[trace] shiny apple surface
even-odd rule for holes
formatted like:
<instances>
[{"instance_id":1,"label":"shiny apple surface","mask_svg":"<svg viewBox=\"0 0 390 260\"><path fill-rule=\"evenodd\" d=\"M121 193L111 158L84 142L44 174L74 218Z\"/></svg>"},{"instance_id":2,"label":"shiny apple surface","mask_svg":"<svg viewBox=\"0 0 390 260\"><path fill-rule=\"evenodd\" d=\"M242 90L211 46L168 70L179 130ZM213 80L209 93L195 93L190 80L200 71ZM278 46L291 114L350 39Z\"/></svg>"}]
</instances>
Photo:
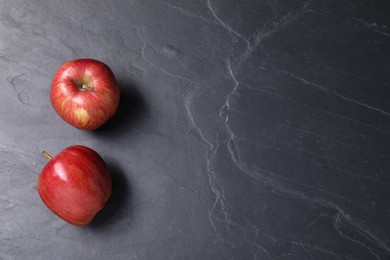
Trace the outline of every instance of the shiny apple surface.
<instances>
[{"instance_id":1,"label":"shiny apple surface","mask_svg":"<svg viewBox=\"0 0 390 260\"><path fill-rule=\"evenodd\" d=\"M93 130L98 128L110 119L116 112L119 104L120 96L120 92L117 81L113 72L107 65L100 61L92 59L80 59L67 62L60 66L53 78L50 95L50 99L53 107L57 113L64 121L77 128L85 130Z\"/></svg>"},{"instance_id":2,"label":"shiny apple surface","mask_svg":"<svg viewBox=\"0 0 390 260\"><path fill-rule=\"evenodd\" d=\"M110 172L104 161L97 152L85 146L77 145L65 149L47 163L39 176L37 185L39 194L42 200L47 207L62 219L74 225L81 226L85 225L91 222L96 213L101 210L107 201L112 191L112 184Z\"/></svg>"}]
</instances>

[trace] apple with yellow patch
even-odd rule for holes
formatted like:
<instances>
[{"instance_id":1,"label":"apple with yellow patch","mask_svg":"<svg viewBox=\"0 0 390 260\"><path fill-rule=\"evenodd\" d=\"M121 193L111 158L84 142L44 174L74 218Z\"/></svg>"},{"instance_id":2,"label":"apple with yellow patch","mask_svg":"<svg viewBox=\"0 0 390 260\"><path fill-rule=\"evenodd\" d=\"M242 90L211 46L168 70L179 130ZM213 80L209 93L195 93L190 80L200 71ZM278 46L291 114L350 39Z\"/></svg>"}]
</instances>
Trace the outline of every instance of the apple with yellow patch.
<instances>
[{"instance_id":1,"label":"apple with yellow patch","mask_svg":"<svg viewBox=\"0 0 390 260\"><path fill-rule=\"evenodd\" d=\"M61 65L54 76L51 88L50 97L53 108L62 119L74 127L85 130L93 130L98 128L108 121L116 112L118 108L120 99L120 92L118 84L114 74L111 69L107 65L100 61L92 59L79 59L69 61Z\"/></svg>"}]
</instances>

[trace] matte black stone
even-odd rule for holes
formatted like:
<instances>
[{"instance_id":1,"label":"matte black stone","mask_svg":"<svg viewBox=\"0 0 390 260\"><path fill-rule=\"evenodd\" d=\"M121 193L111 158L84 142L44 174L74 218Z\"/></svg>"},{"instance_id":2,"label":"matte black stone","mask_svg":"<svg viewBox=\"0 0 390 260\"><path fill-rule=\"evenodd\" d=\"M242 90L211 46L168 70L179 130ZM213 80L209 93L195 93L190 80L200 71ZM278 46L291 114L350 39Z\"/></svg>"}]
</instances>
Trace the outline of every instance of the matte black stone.
<instances>
[{"instance_id":1,"label":"matte black stone","mask_svg":"<svg viewBox=\"0 0 390 260\"><path fill-rule=\"evenodd\" d=\"M59 1L18 0L0 2L0 259L300 259L390 259L390 2L353 0L337 1L284 1L266 0L224 1L220 0L184 1L173 0ZM39 154L43 149L54 155L72 144L86 145L99 152L107 162L113 174L114 190L109 202L88 227L79 228L65 223L46 208L37 194L36 179L47 160ZM85 57L97 59L108 64L117 76L123 96L118 113L104 127L92 132L78 130L68 125L57 116L51 106L49 96L51 80L58 67L65 61Z\"/></svg>"}]
</instances>

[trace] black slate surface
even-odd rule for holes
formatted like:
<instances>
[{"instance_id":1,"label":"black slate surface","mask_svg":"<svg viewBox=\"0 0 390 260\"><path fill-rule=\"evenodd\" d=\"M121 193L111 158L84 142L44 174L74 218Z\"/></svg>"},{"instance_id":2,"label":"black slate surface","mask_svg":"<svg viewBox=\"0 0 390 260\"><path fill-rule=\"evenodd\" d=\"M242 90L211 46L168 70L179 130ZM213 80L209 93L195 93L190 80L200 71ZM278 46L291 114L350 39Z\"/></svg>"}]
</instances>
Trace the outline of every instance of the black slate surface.
<instances>
[{"instance_id":1,"label":"black slate surface","mask_svg":"<svg viewBox=\"0 0 390 260\"><path fill-rule=\"evenodd\" d=\"M390 186L390 129L390 5L388 1L287 1L265 0L226 1L214 0L188 1L167 0L163 1L37 1L0 1L0 259L390 259ZM114 190L110 200L91 225L81 228L68 225L50 212L39 199L36 188L36 179L46 162L39 152L44 149L54 155L72 144L84 144L98 151L107 162L113 174ZM101 129L91 132L79 131L63 122L52 109L49 98L50 84L55 71L65 61L84 57L99 59L110 66L121 84L122 100L118 114Z\"/></svg>"}]
</instances>

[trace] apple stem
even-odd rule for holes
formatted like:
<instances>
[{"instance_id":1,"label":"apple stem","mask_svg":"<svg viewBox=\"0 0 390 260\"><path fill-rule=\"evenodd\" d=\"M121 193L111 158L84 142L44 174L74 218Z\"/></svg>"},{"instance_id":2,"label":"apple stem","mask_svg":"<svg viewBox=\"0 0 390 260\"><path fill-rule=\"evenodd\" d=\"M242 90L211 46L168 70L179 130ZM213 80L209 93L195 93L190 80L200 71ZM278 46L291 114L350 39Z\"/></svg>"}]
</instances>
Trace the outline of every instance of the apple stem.
<instances>
[{"instance_id":1,"label":"apple stem","mask_svg":"<svg viewBox=\"0 0 390 260\"><path fill-rule=\"evenodd\" d=\"M94 91L94 87L91 87L85 84L82 84L80 88L84 90Z\"/></svg>"},{"instance_id":2,"label":"apple stem","mask_svg":"<svg viewBox=\"0 0 390 260\"><path fill-rule=\"evenodd\" d=\"M42 151L42 155L49 160L53 159L53 158L48 152L44 151Z\"/></svg>"}]
</instances>

